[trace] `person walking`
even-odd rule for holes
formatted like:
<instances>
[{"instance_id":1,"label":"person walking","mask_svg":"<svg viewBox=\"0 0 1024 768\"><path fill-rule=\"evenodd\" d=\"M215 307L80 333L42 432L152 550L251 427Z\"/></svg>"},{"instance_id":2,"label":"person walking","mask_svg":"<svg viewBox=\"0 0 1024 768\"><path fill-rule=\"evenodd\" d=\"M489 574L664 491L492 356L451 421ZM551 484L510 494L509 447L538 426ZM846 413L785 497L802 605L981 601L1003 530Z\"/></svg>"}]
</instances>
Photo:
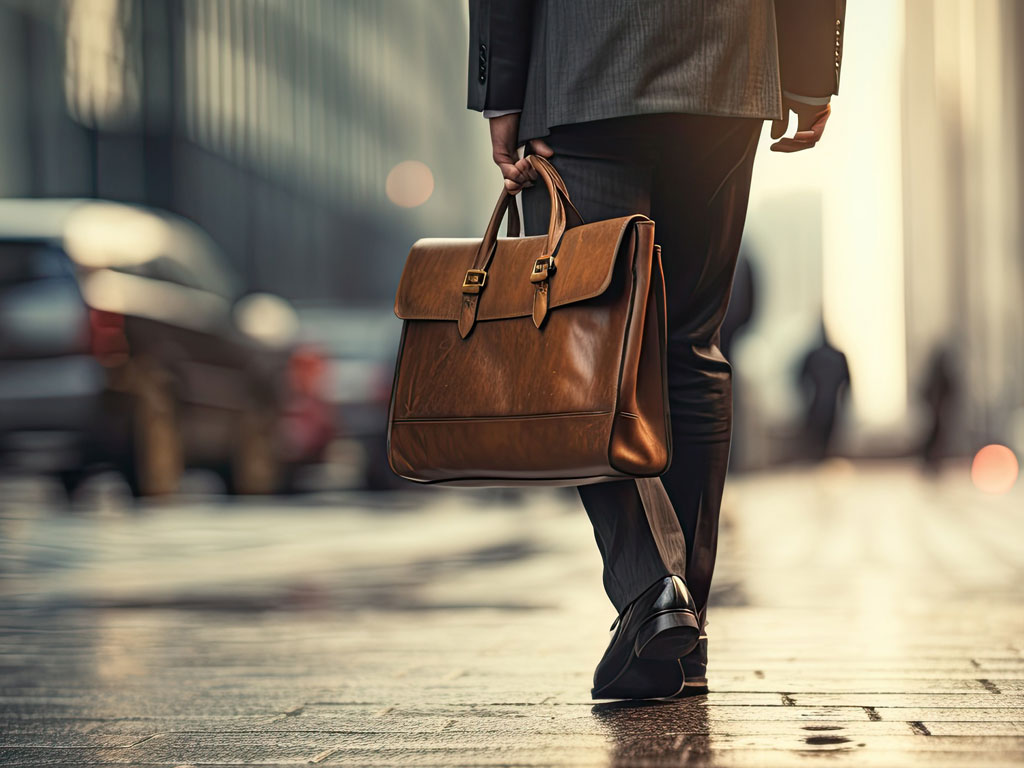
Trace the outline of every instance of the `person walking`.
<instances>
[{"instance_id":1,"label":"person walking","mask_svg":"<svg viewBox=\"0 0 1024 768\"><path fill-rule=\"evenodd\" d=\"M521 192L526 235L546 231L548 198L526 153L544 156L557 169L585 222L641 213L654 219L666 282L668 381L673 450L672 466L659 478L615 481L577 487L603 558L605 590L618 613L611 641L594 674L593 698L654 698L707 693L707 605L716 553L719 514L731 439L731 368L719 348L719 332L727 307L745 218L755 151L763 120L772 119L772 151L797 152L813 148L822 137L839 84L846 0L470 0L468 106L489 120L493 158L510 193ZM664 618L693 613L693 628ZM795 133L786 137L789 112L798 118Z\"/></svg>"}]
</instances>

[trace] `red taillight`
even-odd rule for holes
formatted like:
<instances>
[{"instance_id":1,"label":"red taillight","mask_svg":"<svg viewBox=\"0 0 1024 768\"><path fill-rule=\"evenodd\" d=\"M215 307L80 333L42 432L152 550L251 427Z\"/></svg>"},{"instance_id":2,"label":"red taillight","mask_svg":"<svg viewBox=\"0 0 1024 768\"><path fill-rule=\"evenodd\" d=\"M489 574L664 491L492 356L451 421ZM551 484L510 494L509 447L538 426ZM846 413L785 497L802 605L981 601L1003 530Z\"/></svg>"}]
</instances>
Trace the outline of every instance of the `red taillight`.
<instances>
[{"instance_id":1,"label":"red taillight","mask_svg":"<svg viewBox=\"0 0 1024 768\"><path fill-rule=\"evenodd\" d=\"M303 346L296 349L292 355L289 364L289 379L292 391L305 396L322 397L324 390L324 381L327 371L326 363L322 355L312 347Z\"/></svg>"},{"instance_id":2,"label":"red taillight","mask_svg":"<svg viewBox=\"0 0 1024 768\"><path fill-rule=\"evenodd\" d=\"M104 367L115 367L124 363L128 357L129 349L125 331L124 317L118 314L94 309L89 309L90 352Z\"/></svg>"},{"instance_id":3,"label":"red taillight","mask_svg":"<svg viewBox=\"0 0 1024 768\"><path fill-rule=\"evenodd\" d=\"M381 365L377 371L374 380L373 393L374 401L378 403L390 403L394 372L390 366Z\"/></svg>"}]
</instances>

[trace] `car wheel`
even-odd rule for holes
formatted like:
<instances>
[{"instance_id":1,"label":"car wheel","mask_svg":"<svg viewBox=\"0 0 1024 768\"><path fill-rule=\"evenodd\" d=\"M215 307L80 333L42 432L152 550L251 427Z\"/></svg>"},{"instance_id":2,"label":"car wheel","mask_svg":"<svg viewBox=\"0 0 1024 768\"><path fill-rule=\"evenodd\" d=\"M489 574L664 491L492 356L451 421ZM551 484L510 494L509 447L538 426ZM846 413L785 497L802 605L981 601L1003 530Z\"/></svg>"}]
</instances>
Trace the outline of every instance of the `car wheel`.
<instances>
[{"instance_id":1,"label":"car wheel","mask_svg":"<svg viewBox=\"0 0 1024 768\"><path fill-rule=\"evenodd\" d=\"M79 469L61 470L57 475L57 479L68 501L73 501L79 489L83 483L86 477L86 473Z\"/></svg>"},{"instance_id":2,"label":"car wheel","mask_svg":"<svg viewBox=\"0 0 1024 768\"><path fill-rule=\"evenodd\" d=\"M276 430L277 420L275 412L270 408L247 410L241 415L236 433L237 439L233 453L227 479L227 491L234 495L265 495L277 492L283 481L283 471L277 451Z\"/></svg>"},{"instance_id":3,"label":"car wheel","mask_svg":"<svg viewBox=\"0 0 1024 768\"><path fill-rule=\"evenodd\" d=\"M179 488L184 469L182 442L177 421L177 408L167 376L154 367L140 366L134 373L134 391L129 455L125 475L132 494L137 497L163 496L175 493Z\"/></svg>"},{"instance_id":4,"label":"car wheel","mask_svg":"<svg viewBox=\"0 0 1024 768\"><path fill-rule=\"evenodd\" d=\"M410 487L411 483L395 474L388 464L386 453L387 447L385 438L369 440L364 448L366 455L366 463L363 481L365 490L376 491L382 491L399 490Z\"/></svg>"}]
</instances>

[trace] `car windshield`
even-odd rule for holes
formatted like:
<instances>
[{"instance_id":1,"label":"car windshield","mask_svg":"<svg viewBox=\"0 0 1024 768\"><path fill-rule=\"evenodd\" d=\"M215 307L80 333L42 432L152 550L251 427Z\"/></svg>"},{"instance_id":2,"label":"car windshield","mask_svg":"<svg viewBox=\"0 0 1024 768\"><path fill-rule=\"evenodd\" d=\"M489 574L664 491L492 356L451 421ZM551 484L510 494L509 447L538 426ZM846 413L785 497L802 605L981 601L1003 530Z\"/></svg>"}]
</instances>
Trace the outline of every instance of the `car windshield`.
<instances>
[{"instance_id":1,"label":"car windshield","mask_svg":"<svg viewBox=\"0 0 1024 768\"><path fill-rule=\"evenodd\" d=\"M401 331L401 324L389 307L382 308L307 308L299 310L303 340L321 347L332 357L347 359L387 359L393 357Z\"/></svg>"},{"instance_id":2,"label":"car windshield","mask_svg":"<svg viewBox=\"0 0 1024 768\"><path fill-rule=\"evenodd\" d=\"M18 240L0 240L0 284L14 283L44 278L69 276L68 258L61 249L46 241Z\"/></svg>"}]
</instances>

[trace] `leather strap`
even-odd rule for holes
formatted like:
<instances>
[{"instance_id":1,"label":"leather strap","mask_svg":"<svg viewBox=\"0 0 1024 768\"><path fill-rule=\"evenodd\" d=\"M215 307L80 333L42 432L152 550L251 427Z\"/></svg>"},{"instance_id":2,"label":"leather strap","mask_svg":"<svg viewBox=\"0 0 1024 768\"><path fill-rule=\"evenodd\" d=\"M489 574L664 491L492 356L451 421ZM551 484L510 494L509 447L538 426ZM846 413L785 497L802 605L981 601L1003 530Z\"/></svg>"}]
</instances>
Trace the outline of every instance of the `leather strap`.
<instances>
[{"instance_id":1,"label":"leather strap","mask_svg":"<svg viewBox=\"0 0 1024 768\"><path fill-rule=\"evenodd\" d=\"M551 164L538 155L529 155L529 159L548 188L551 209L546 242L541 258L536 261L534 272L529 278L538 285L535 292L533 317L535 325L539 328L548 312L548 279L555 270L554 255L566 228L583 224L583 219L569 198L564 182ZM480 294L486 288L487 270L496 251L497 235L501 220L508 210L509 217L507 233L509 237L519 236L520 220L513 196L503 188L470 268L464 278L461 309L459 313L458 328L462 338L468 336L475 324Z\"/></svg>"},{"instance_id":2,"label":"leather strap","mask_svg":"<svg viewBox=\"0 0 1024 768\"><path fill-rule=\"evenodd\" d=\"M515 210L514 200L507 190L503 189L493 212L487 228L475 255L471 268L467 271L463 286L462 301L459 315L458 328L462 339L469 335L475 323L480 292L486 289L487 269L496 250L498 228L507 208L511 206ZM477 281L475 285L470 284L471 279ZM517 213L514 222L519 223ZM513 222L509 220L510 229Z\"/></svg>"},{"instance_id":3,"label":"leather strap","mask_svg":"<svg viewBox=\"0 0 1024 768\"><path fill-rule=\"evenodd\" d=\"M521 230L520 217L518 208L513 198L508 205L507 214L506 237L511 238L516 238L520 236Z\"/></svg>"},{"instance_id":4,"label":"leather strap","mask_svg":"<svg viewBox=\"0 0 1024 768\"><path fill-rule=\"evenodd\" d=\"M584 224L585 221L569 197L564 181L558 172L547 159L539 155L530 155L531 161L536 167L539 163L544 166L554 182L560 194L562 204L565 206L567 215L567 229Z\"/></svg>"},{"instance_id":5,"label":"leather strap","mask_svg":"<svg viewBox=\"0 0 1024 768\"><path fill-rule=\"evenodd\" d=\"M540 328L548 314L550 279L557 267L555 256L559 244L566 228L584 223L582 217L569 198L564 182L554 167L544 157L532 154L529 158L548 188L551 205L548 236L542 257L536 260L530 279L535 285L532 318L536 327ZM573 223L569 223L570 215Z\"/></svg>"}]
</instances>

